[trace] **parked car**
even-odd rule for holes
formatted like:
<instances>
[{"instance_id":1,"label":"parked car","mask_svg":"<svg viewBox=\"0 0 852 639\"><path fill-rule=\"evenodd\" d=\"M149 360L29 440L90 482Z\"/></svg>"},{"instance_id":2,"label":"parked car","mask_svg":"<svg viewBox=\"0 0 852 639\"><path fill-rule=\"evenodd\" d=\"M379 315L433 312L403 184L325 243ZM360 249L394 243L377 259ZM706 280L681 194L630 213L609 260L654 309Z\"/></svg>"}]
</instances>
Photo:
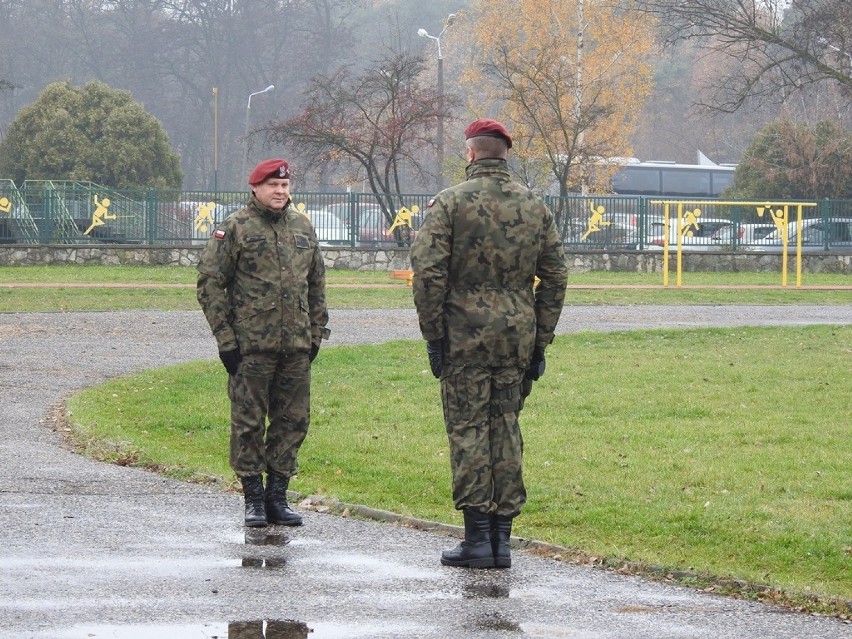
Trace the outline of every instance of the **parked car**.
<instances>
[{"instance_id":1,"label":"parked car","mask_svg":"<svg viewBox=\"0 0 852 639\"><path fill-rule=\"evenodd\" d=\"M310 220L313 226L320 244L325 246L342 245L348 245L350 242L350 234L348 229L338 217L324 210L310 210L305 213Z\"/></svg>"},{"instance_id":2,"label":"parked car","mask_svg":"<svg viewBox=\"0 0 852 639\"><path fill-rule=\"evenodd\" d=\"M712 239L713 234L723 228L733 226L733 222L729 219L717 218L703 218L699 217L692 221L685 220L683 226L683 232L681 236L681 250L686 251L703 251L718 250L719 246L714 243ZM645 248L649 250L663 250L665 236L661 227L659 235L649 236ZM669 251L676 251L678 246L678 230L677 219L672 219L669 224Z\"/></svg>"},{"instance_id":3,"label":"parked car","mask_svg":"<svg viewBox=\"0 0 852 639\"><path fill-rule=\"evenodd\" d=\"M852 253L852 218L832 217L827 219L819 218L806 219L802 221L802 252L815 253L828 251L846 253ZM748 248L752 251L781 253L783 247L783 235L777 227L773 232L767 235L759 244ZM797 221L792 221L787 224L788 244L788 253L795 253L797 249Z\"/></svg>"},{"instance_id":4,"label":"parked car","mask_svg":"<svg viewBox=\"0 0 852 639\"><path fill-rule=\"evenodd\" d=\"M346 227L350 227L353 223L357 223L369 213L381 213L381 208L378 204L356 201L355 203L345 202L336 203L325 206L322 210L332 214L339 218Z\"/></svg>"},{"instance_id":5,"label":"parked car","mask_svg":"<svg viewBox=\"0 0 852 639\"><path fill-rule=\"evenodd\" d=\"M638 236L636 226L626 223L605 220L597 224L596 228L583 228L581 232L574 236L573 242L588 248L622 246L630 247L638 242Z\"/></svg>"},{"instance_id":6,"label":"parked car","mask_svg":"<svg viewBox=\"0 0 852 639\"><path fill-rule=\"evenodd\" d=\"M748 223L744 224L723 226L711 235L712 242L720 248L748 248L763 243L768 235L775 231L776 227L774 223Z\"/></svg>"},{"instance_id":7,"label":"parked car","mask_svg":"<svg viewBox=\"0 0 852 639\"><path fill-rule=\"evenodd\" d=\"M360 246L397 245L410 245L416 235L416 230L420 225L420 216L415 213L412 217L413 228L408 226L398 227L398 233L392 233L388 231L392 225L383 212L379 209L366 211L359 220L357 232L357 241Z\"/></svg>"}]
</instances>

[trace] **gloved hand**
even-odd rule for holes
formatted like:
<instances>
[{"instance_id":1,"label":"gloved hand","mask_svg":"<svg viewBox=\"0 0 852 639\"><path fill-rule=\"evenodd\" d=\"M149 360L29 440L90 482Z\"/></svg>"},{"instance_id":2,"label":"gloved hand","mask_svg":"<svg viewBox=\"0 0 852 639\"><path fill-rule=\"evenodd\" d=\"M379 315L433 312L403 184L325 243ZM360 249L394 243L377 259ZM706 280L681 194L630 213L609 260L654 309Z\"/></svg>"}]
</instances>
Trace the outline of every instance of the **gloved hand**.
<instances>
[{"instance_id":1,"label":"gloved hand","mask_svg":"<svg viewBox=\"0 0 852 639\"><path fill-rule=\"evenodd\" d=\"M242 358L241 354L238 348L225 351L219 351L219 357L229 375L236 375L240 363Z\"/></svg>"},{"instance_id":2,"label":"gloved hand","mask_svg":"<svg viewBox=\"0 0 852 639\"><path fill-rule=\"evenodd\" d=\"M544 374L546 365L545 361L544 352L540 347L535 347L533 353L531 361L525 372L525 378L532 381L536 381Z\"/></svg>"},{"instance_id":3,"label":"gloved hand","mask_svg":"<svg viewBox=\"0 0 852 639\"><path fill-rule=\"evenodd\" d=\"M309 354L309 362L313 362L316 357L318 353L320 348L319 344L312 343Z\"/></svg>"},{"instance_id":4,"label":"gloved hand","mask_svg":"<svg viewBox=\"0 0 852 639\"><path fill-rule=\"evenodd\" d=\"M439 378L440 376L443 365L443 339L428 340L426 348L430 367L432 373L435 378Z\"/></svg>"}]
</instances>

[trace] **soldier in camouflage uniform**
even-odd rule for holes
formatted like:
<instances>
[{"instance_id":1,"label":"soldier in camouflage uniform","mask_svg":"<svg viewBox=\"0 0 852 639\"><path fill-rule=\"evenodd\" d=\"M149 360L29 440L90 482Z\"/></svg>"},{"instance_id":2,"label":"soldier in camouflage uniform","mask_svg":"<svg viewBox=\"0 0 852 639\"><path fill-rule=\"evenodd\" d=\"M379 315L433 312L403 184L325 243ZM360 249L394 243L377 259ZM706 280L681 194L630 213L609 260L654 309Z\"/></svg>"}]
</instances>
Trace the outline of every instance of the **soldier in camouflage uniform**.
<instances>
[{"instance_id":1,"label":"soldier in camouflage uniform","mask_svg":"<svg viewBox=\"0 0 852 639\"><path fill-rule=\"evenodd\" d=\"M297 454L309 427L310 368L323 340L329 337L324 265L316 235L308 217L290 207L290 171L286 160L274 159L259 163L248 179L252 192L248 205L223 220L203 249L198 268L197 297L215 337L221 360L229 374L228 391L231 407L230 465L241 480L245 497L245 525L255 527L269 523L296 526L302 524L302 517L288 506L287 493L290 477L297 472ZM262 473L267 472L267 485L264 490Z\"/></svg>"},{"instance_id":2,"label":"soldier in camouflage uniform","mask_svg":"<svg viewBox=\"0 0 852 639\"><path fill-rule=\"evenodd\" d=\"M504 126L495 120L479 119L467 126L467 180L438 194L429 205L424 222L411 248L414 301L432 372L440 381L445 424L449 441L455 507L464 512L465 538L457 547L442 553L441 564L468 567L509 567L512 519L519 514L527 498L522 477L522 438L517 418L524 399L523 387L543 373L545 348L552 340L562 308L567 282L567 270L563 249L553 216L540 197L511 179L506 158L513 141ZM536 275L541 282L534 288Z\"/></svg>"}]
</instances>

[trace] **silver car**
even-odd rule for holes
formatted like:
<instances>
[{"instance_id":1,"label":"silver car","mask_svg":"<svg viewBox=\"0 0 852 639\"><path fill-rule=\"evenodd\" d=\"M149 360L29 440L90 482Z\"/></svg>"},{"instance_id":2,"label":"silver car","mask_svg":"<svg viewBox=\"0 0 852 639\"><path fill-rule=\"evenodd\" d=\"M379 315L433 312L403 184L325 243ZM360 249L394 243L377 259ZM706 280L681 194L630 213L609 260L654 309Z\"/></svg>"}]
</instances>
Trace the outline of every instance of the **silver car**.
<instances>
[{"instance_id":1,"label":"silver car","mask_svg":"<svg viewBox=\"0 0 852 639\"><path fill-rule=\"evenodd\" d=\"M832 217L827 219L817 218L802 220L802 252L812 253L829 252L852 253L852 218ZM780 253L783 248L783 234L777 229L768 235L758 244L748 247L750 251ZM797 221L792 221L787 224L788 253L795 253L797 249Z\"/></svg>"},{"instance_id":2,"label":"silver car","mask_svg":"<svg viewBox=\"0 0 852 639\"><path fill-rule=\"evenodd\" d=\"M347 227L340 218L329 212L322 210L309 210L306 214L310 220L317 235L320 245L327 246L335 246L348 245L350 242L350 235Z\"/></svg>"}]
</instances>

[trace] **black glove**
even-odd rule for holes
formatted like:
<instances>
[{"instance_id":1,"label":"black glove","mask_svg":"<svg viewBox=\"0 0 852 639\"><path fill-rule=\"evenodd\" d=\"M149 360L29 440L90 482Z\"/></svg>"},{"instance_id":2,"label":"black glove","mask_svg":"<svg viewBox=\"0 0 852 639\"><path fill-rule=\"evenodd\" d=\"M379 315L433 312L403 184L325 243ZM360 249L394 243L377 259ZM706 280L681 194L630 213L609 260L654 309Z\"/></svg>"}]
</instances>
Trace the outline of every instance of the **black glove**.
<instances>
[{"instance_id":1,"label":"black glove","mask_svg":"<svg viewBox=\"0 0 852 639\"><path fill-rule=\"evenodd\" d=\"M437 339L435 340L428 340L426 348L430 367L432 373L435 378L439 378L443 367L443 339Z\"/></svg>"},{"instance_id":2,"label":"black glove","mask_svg":"<svg viewBox=\"0 0 852 639\"><path fill-rule=\"evenodd\" d=\"M223 364L226 370L231 376L236 375L242 357L238 348L219 352L219 357Z\"/></svg>"},{"instance_id":3,"label":"black glove","mask_svg":"<svg viewBox=\"0 0 852 639\"><path fill-rule=\"evenodd\" d=\"M544 374L546 365L543 348L535 347L533 353L531 361L525 372L525 378L532 381L536 381Z\"/></svg>"},{"instance_id":4,"label":"black glove","mask_svg":"<svg viewBox=\"0 0 852 639\"><path fill-rule=\"evenodd\" d=\"M320 348L319 344L314 344L312 343L309 354L309 362L313 362L316 357L318 353Z\"/></svg>"}]
</instances>

